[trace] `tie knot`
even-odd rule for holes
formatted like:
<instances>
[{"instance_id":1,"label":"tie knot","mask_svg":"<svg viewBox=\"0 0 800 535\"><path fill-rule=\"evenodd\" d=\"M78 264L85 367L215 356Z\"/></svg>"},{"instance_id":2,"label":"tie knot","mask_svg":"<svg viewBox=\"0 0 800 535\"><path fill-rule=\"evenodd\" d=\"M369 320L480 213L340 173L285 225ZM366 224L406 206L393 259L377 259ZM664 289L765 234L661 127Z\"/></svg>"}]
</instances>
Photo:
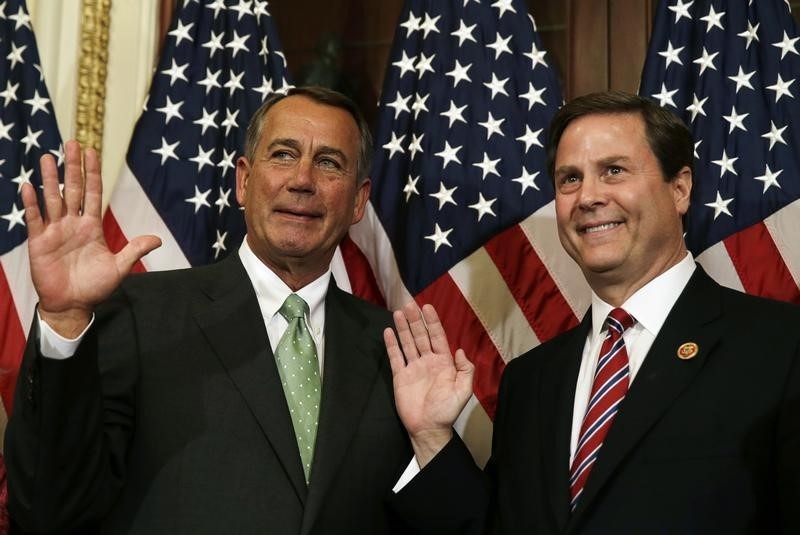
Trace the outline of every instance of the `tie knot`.
<instances>
[{"instance_id":1,"label":"tie knot","mask_svg":"<svg viewBox=\"0 0 800 535\"><path fill-rule=\"evenodd\" d=\"M279 310L279 312L288 322L295 318L301 318L308 312L308 304L300 297L296 294L293 293L288 296Z\"/></svg>"},{"instance_id":2,"label":"tie knot","mask_svg":"<svg viewBox=\"0 0 800 535\"><path fill-rule=\"evenodd\" d=\"M635 322L634 318L621 308L614 308L609 314L607 318L607 323L610 329L614 329L618 334L622 334L627 329L632 326Z\"/></svg>"}]
</instances>

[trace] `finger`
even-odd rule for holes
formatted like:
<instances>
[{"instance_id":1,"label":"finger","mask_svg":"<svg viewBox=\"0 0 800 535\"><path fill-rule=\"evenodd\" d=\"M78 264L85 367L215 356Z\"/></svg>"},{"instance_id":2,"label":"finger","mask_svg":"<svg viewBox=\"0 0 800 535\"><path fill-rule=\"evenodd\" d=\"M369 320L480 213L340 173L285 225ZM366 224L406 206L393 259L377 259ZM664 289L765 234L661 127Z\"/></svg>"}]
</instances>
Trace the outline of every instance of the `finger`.
<instances>
[{"instance_id":1,"label":"finger","mask_svg":"<svg viewBox=\"0 0 800 535\"><path fill-rule=\"evenodd\" d=\"M463 349L459 349L456 351L454 360L457 372L457 388L460 394L466 401L472 394L475 368L474 364L468 359Z\"/></svg>"},{"instance_id":2,"label":"finger","mask_svg":"<svg viewBox=\"0 0 800 535\"><path fill-rule=\"evenodd\" d=\"M416 347L421 356L432 351L431 350L430 336L421 312L415 302L410 302L403 308L409 321L409 327L413 336Z\"/></svg>"},{"instance_id":3,"label":"finger","mask_svg":"<svg viewBox=\"0 0 800 535\"><path fill-rule=\"evenodd\" d=\"M405 360L394 332L391 328L386 328L383 333L384 340L393 376L399 374L405 367Z\"/></svg>"},{"instance_id":4,"label":"finger","mask_svg":"<svg viewBox=\"0 0 800 535\"><path fill-rule=\"evenodd\" d=\"M30 183L25 182L22 186L21 195L23 206L25 211L24 215L29 238L33 238L44 232L44 224L41 215L34 186Z\"/></svg>"},{"instance_id":5,"label":"finger","mask_svg":"<svg viewBox=\"0 0 800 535\"><path fill-rule=\"evenodd\" d=\"M437 313L434 307L428 303L422 306L422 313L429 335L432 350L436 353L450 355L451 351L444 328L440 321Z\"/></svg>"},{"instance_id":6,"label":"finger","mask_svg":"<svg viewBox=\"0 0 800 535\"><path fill-rule=\"evenodd\" d=\"M419 354L412 334L409 327L407 315L404 306L404 309L393 312L393 317L398 337L406 360L410 362L419 358Z\"/></svg>"},{"instance_id":7,"label":"finger","mask_svg":"<svg viewBox=\"0 0 800 535\"><path fill-rule=\"evenodd\" d=\"M65 170L63 196L65 213L69 215L79 215L83 199L83 193L84 183L81 168L81 152L79 143L74 140L69 140L65 147Z\"/></svg>"},{"instance_id":8,"label":"finger","mask_svg":"<svg viewBox=\"0 0 800 535\"><path fill-rule=\"evenodd\" d=\"M102 189L101 166L99 155L96 150L90 148L85 151L85 190L83 202L83 213L93 216L100 217L102 205Z\"/></svg>"},{"instance_id":9,"label":"finger","mask_svg":"<svg viewBox=\"0 0 800 535\"><path fill-rule=\"evenodd\" d=\"M161 241L157 236L151 235L137 236L132 240L119 252L115 256L118 272L124 275L129 273L135 263L144 256L161 245Z\"/></svg>"},{"instance_id":10,"label":"finger","mask_svg":"<svg viewBox=\"0 0 800 535\"><path fill-rule=\"evenodd\" d=\"M63 199L60 192L57 167L55 159L51 154L45 154L40 159L40 170L42 177L44 208L45 209L44 218L47 221L58 221L61 217L63 213Z\"/></svg>"}]
</instances>

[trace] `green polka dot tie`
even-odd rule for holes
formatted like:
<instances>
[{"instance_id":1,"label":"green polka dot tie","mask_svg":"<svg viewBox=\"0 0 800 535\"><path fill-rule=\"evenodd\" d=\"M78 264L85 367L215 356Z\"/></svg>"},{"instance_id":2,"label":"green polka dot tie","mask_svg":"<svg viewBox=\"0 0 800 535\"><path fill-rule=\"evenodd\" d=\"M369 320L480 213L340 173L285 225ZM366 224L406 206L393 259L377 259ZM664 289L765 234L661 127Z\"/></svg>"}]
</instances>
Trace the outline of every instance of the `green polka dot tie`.
<instances>
[{"instance_id":1,"label":"green polka dot tie","mask_svg":"<svg viewBox=\"0 0 800 535\"><path fill-rule=\"evenodd\" d=\"M318 362L315 344L304 319L309 309L307 303L296 294L290 294L278 312L290 323L278 344L275 355L282 383L294 428L307 484L309 483L317 429L321 387Z\"/></svg>"}]
</instances>

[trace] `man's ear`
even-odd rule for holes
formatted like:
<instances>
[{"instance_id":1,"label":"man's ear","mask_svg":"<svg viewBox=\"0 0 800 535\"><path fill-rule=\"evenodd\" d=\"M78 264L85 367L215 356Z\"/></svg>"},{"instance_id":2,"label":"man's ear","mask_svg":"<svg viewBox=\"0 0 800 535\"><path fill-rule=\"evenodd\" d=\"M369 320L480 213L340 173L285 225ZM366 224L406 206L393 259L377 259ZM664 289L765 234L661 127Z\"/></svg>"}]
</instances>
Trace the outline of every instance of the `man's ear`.
<instances>
[{"instance_id":1,"label":"man's ear","mask_svg":"<svg viewBox=\"0 0 800 535\"><path fill-rule=\"evenodd\" d=\"M682 215L686 214L689 208L689 205L693 183L692 171L688 166L684 166L676 175L670 183L673 193L674 200L677 212Z\"/></svg>"},{"instance_id":2,"label":"man's ear","mask_svg":"<svg viewBox=\"0 0 800 535\"><path fill-rule=\"evenodd\" d=\"M250 171L250 162L243 155L237 159L235 174L236 176L236 200L241 207L245 206L247 188Z\"/></svg>"}]
</instances>

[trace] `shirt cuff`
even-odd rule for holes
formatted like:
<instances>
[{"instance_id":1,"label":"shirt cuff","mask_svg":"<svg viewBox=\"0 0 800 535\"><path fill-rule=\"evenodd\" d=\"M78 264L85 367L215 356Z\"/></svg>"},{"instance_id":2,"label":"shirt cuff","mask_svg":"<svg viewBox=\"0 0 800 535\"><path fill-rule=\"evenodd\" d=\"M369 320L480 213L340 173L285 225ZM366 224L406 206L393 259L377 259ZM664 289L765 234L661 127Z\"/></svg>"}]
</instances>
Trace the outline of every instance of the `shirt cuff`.
<instances>
[{"instance_id":1,"label":"shirt cuff","mask_svg":"<svg viewBox=\"0 0 800 535\"><path fill-rule=\"evenodd\" d=\"M396 483L392 490L395 493L399 492L403 488L420 472L420 468L416 458L416 456L414 456L408 465L405 470Z\"/></svg>"},{"instance_id":2,"label":"shirt cuff","mask_svg":"<svg viewBox=\"0 0 800 535\"><path fill-rule=\"evenodd\" d=\"M74 355L79 345L87 331L93 323L94 319L94 313L86 327L75 339L68 339L63 337L57 333L45 322L41 318L37 309L37 318L39 338L39 348L41 355L47 358L59 360L64 360Z\"/></svg>"}]
</instances>

